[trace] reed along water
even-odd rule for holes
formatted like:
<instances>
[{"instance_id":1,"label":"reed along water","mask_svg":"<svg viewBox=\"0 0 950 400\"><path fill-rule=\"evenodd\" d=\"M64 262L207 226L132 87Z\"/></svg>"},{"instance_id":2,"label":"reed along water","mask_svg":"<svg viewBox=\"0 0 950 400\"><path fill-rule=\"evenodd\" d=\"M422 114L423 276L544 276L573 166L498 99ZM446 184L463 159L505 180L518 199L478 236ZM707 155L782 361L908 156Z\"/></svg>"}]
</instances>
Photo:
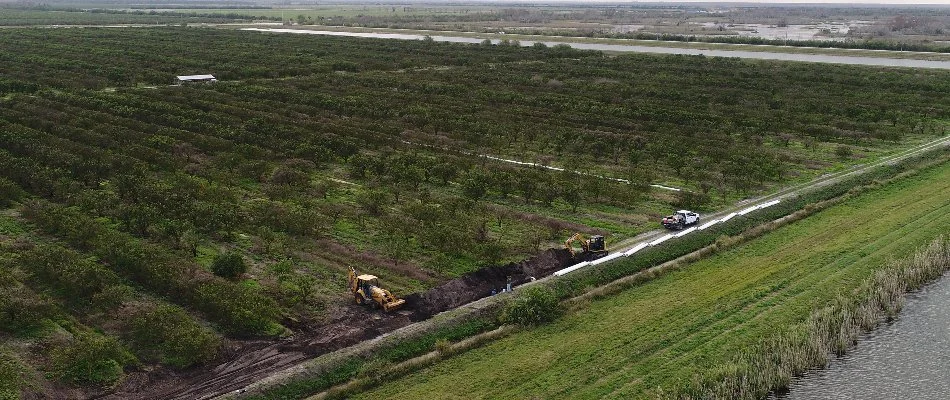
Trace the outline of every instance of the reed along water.
<instances>
[{"instance_id":1,"label":"reed along water","mask_svg":"<svg viewBox=\"0 0 950 400\"><path fill-rule=\"evenodd\" d=\"M804 376L793 380L788 391L770 397L774 399L789 400L867 399L950 399L950 274L917 292L908 294L904 307L895 321L880 326L872 332L860 338L857 345L847 355L833 360L826 369L810 372Z\"/></svg>"}]
</instances>

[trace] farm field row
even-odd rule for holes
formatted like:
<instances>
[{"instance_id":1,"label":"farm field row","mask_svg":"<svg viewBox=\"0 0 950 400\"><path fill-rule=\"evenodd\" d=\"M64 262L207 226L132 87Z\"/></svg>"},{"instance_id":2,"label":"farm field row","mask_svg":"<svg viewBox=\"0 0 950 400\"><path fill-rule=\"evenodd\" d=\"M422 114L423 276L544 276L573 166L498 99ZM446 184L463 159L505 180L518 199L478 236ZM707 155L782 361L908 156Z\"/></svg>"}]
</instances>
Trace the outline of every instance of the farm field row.
<instances>
[{"instance_id":1,"label":"farm field row","mask_svg":"<svg viewBox=\"0 0 950 400\"><path fill-rule=\"evenodd\" d=\"M899 258L942 234L947 234L950 218L950 164L945 163L919 175L895 182L857 197L739 247L714 256L608 298L592 301L589 306L549 325L521 332L452 358L356 397L361 398L512 398L641 398L676 389L701 371L729 362L736 354L766 338L783 333L783 329L807 319L811 311L822 306L839 294L846 294L889 260Z\"/></svg>"},{"instance_id":2,"label":"farm field row","mask_svg":"<svg viewBox=\"0 0 950 400\"><path fill-rule=\"evenodd\" d=\"M176 25L194 23L201 24L239 22L247 23L262 19L281 19L278 17L252 17L242 13L179 12L175 11L167 12L160 12L113 10L100 9L93 11L86 11L75 8L52 9L34 8L27 7L21 8L0 5L0 27L4 28L19 27L59 27L136 25L140 26L155 25Z\"/></svg>"}]
</instances>

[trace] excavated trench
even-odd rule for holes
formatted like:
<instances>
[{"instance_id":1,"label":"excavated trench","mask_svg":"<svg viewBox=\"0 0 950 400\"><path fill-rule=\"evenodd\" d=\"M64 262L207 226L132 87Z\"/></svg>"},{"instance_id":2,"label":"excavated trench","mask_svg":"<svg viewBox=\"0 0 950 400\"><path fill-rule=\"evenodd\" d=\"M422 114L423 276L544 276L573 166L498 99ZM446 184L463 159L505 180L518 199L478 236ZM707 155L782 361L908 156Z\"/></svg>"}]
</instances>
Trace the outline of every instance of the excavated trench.
<instances>
[{"instance_id":1,"label":"excavated trench","mask_svg":"<svg viewBox=\"0 0 950 400\"><path fill-rule=\"evenodd\" d=\"M405 297L407 309L412 310L413 314L410 318L414 321L421 321L441 312L452 309L490 295L494 291L499 292L506 286L510 279L513 287L526 283L533 278L538 279L549 275L558 270L569 266L575 263L567 249L549 249L539 255L527 260L500 266L489 266L449 281L425 292L413 294Z\"/></svg>"},{"instance_id":2,"label":"excavated trench","mask_svg":"<svg viewBox=\"0 0 950 400\"><path fill-rule=\"evenodd\" d=\"M491 295L493 291L500 291L510 281L513 287L550 275L577 262L566 249L549 249L534 257L517 263L486 267L451 280L427 291L406 296L406 304L402 310L389 314L351 304L341 305L332 313L335 317L329 322L318 326L300 327L293 337L270 341L266 340L231 341L217 361L205 366L184 371L175 371L162 367L147 371L131 373L115 391L109 394L90 397L109 399L207 399L241 389L258 380L314 357L344 348L429 318L434 315Z\"/></svg>"}]
</instances>

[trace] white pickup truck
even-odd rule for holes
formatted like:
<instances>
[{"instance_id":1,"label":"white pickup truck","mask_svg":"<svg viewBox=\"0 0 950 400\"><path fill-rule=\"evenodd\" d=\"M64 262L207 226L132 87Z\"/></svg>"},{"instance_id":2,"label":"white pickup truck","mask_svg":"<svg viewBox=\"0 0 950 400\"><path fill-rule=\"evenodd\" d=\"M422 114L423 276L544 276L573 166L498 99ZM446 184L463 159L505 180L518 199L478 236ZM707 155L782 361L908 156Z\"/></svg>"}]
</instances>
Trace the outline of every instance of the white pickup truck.
<instances>
[{"instance_id":1,"label":"white pickup truck","mask_svg":"<svg viewBox=\"0 0 950 400\"><path fill-rule=\"evenodd\" d=\"M699 214L686 210L680 210L673 214L665 217L661 221L662 225L669 229L680 230L690 225L696 224L700 219Z\"/></svg>"}]
</instances>

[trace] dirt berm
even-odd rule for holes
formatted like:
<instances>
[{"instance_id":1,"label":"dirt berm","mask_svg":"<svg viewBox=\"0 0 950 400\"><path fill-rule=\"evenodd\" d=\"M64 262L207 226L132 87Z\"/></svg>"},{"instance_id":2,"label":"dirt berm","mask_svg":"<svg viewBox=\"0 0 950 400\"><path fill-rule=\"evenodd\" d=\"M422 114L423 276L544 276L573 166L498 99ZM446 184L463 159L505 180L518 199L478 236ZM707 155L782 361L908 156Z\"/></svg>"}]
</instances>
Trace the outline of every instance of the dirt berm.
<instances>
[{"instance_id":1,"label":"dirt berm","mask_svg":"<svg viewBox=\"0 0 950 400\"><path fill-rule=\"evenodd\" d=\"M549 275L574 263L570 253L565 249L548 249L539 255L524 261L500 266L490 266L464 275L422 293L416 293L405 297L407 309L412 310L413 314L410 318L414 321L424 320L440 312L452 309L490 295L493 291L500 292L505 288L510 279L512 286L518 286L534 278L538 279Z\"/></svg>"}]
</instances>

